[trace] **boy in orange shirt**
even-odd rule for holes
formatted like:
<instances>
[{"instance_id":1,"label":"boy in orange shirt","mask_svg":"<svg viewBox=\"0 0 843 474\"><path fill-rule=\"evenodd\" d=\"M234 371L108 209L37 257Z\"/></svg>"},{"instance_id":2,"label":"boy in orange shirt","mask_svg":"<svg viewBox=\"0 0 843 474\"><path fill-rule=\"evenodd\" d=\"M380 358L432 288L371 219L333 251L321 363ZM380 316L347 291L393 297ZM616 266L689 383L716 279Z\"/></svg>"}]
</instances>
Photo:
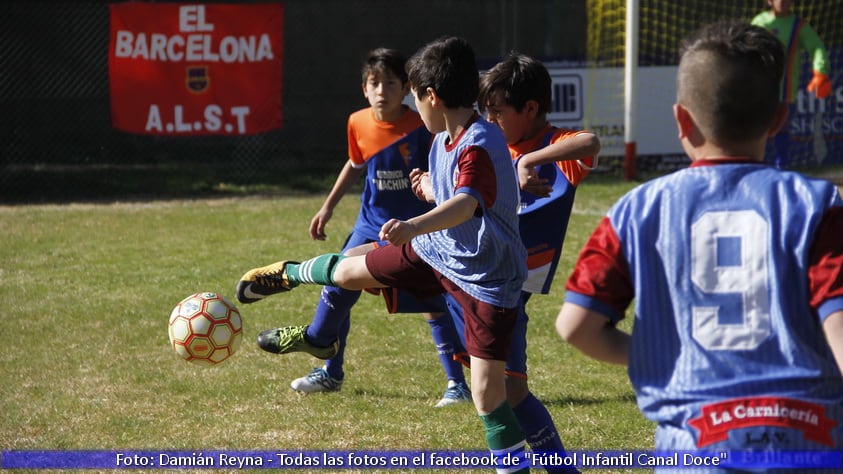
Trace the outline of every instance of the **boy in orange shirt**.
<instances>
[{"instance_id":1,"label":"boy in orange shirt","mask_svg":"<svg viewBox=\"0 0 843 474\"><path fill-rule=\"evenodd\" d=\"M428 169L428 155L432 136L426 129L418 113L402 103L409 90L405 68L406 58L395 49L379 48L369 53L362 69L362 91L371 106L352 113L348 120L348 159L339 174L332 189L310 224L310 237L315 240L326 240L325 230L336 206L349 189L362 175L366 175L358 219L343 247L344 252L352 247L377 240L382 225L391 218L407 219L428 212L433 206L418 200L412 192L409 180L409 171L414 168ZM315 368L308 374L291 382L291 389L305 393L340 391L344 378L344 352L350 328L350 311L362 292L325 285L310 325L296 327L312 345L332 348L319 356L327 360L322 368ZM414 308L423 313L428 323L449 384L437 407L471 401L470 390L467 385L461 365L453 360L453 353L462 350L453 322L446 314L444 301L439 296L423 303L411 299ZM332 354L336 342L336 353Z\"/></svg>"},{"instance_id":2,"label":"boy in orange shirt","mask_svg":"<svg viewBox=\"0 0 843 474\"><path fill-rule=\"evenodd\" d=\"M533 451L564 452L564 446L547 408L529 390L527 380L526 334L528 319L526 308L531 294L548 294L559 261L577 186L596 165L600 145L598 137L591 132L557 128L546 121L552 98L552 82L548 71L542 63L525 55L513 53L481 76L478 105L489 121L499 126L506 140L517 171L522 192L519 213L520 236L527 250L528 277L522 288L518 316L506 365L507 397ZM548 472L576 472L559 466L544 466Z\"/></svg>"}]
</instances>

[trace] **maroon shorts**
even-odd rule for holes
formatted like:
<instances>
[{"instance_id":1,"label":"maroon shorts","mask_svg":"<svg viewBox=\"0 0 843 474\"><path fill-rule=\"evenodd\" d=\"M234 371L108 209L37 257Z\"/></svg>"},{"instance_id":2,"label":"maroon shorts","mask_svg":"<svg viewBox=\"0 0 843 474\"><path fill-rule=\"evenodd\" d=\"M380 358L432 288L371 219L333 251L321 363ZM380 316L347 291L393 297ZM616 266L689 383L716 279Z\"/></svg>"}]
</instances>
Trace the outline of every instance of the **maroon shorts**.
<instances>
[{"instance_id":1,"label":"maroon shorts","mask_svg":"<svg viewBox=\"0 0 843 474\"><path fill-rule=\"evenodd\" d=\"M462 308L465 325L465 346L469 354L482 359L499 360L506 361L512 333L517 317L517 307L505 308L482 302L464 292L461 288L434 269L419 257L409 243L399 247L391 245L380 247L366 254L365 262L368 270L376 280L387 286L407 290L418 298L423 299L446 292L450 294Z\"/></svg>"}]
</instances>

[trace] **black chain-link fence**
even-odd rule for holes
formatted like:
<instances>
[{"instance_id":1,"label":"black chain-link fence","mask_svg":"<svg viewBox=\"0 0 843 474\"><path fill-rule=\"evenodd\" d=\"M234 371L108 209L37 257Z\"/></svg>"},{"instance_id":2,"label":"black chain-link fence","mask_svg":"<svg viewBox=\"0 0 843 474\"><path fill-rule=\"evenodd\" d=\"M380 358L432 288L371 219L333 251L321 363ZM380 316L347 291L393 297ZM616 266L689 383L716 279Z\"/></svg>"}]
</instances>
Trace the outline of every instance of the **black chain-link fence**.
<instances>
[{"instance_id":1,"label":"black chain-link fence","mask_svg":"<svg viewBox=\"0 0 843 474\"><path fill-rule=\"evenodd\" d=\"M360 90L360 64L367 50L381 46L397 48L409 55L426 42L446 33L464 36L474 45L479 61L492 62L514 48L537 57L583 59L585 45L585 11L583 3L560 0L480 0L407 2L383 0L292 0L283 3L283 128L266 133L246 136L172 137L135 135L115 130L111 123L108 64L109 44L109 4L105 2L3 2L0 9L0 202L8 202L170 196L215 192L238 187L284 186L307 189L330 183L346 158L345 127L348 114L367 105ZM247 3L230 0L218 3Z\"/></svg>"},{"instance_id":2,"label":"black chain-link fence","mask_svg":"<svg viewBox=\"0 0 843 474\"><path fill-rule=\"evenodd\" d=\"M287 0L283 4L283 128L260 134L194 137L133 135L112 127L108 63L110 27L109 2L47 2L17 0L0 3L0 203L166 197L246 190L276 189L325 190L346 159L346 120L350 112L367 106L360 89L360 65L367 51L382 46L401 49L407 56L429 40L448 34L463 36L474 46L481 67L488 67L512 49L555 63L585 64L588 26L586 0L428 0L421 2L386 0ZM818 18L817 25L829 46L840 49L840 15ZM620 173L620 161L603 158L600 167ZM654 164L641 157L639 166L660 170L662 157ZM694 9L696 4L690 0L676 1L677 8ZM843 0L827 0L835 14L843 7ZM219 0L203 3L274 3ZM647 28L641 35L659 35L658 28Z\"/></svg>"}]
</instances>

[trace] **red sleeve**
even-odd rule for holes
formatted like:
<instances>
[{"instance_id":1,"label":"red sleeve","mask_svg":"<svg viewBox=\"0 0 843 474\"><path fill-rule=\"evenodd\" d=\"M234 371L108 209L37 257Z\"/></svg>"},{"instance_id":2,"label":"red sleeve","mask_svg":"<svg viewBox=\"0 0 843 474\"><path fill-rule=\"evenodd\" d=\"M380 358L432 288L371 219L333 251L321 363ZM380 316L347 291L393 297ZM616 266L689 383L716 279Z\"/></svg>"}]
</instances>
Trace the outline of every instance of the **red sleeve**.
<instances>
[{"instance_id":1,"label":"red sleeve","mask_svg":"<svg viewBox=\"0 0 843 474\"><path fill-rule=\"evenodd\" d=\"M469 146L460 155L457 162L458 172L458 178L454 189L466 188L470 188L477 197L482 198L483 208L489 208L494 204L496 199L497 186L496 177L494 166L488 153L484 148L477 146Z\"/></svg>"},{"instance_id":2,"label":"red sleeve","mask_svg":"<svg viewBox=\"0 0 843 474\"><path fill-rule=\"evenodd\" d=\"M843 237L843 208L837 207L828 210L820 224L815 235L815 240L811 248L808 274L811 294L811 306L816 309L826 300L830 298L843 296Z\"/></svg>"},{"instance_id":3,"label":"red sleeve","mask_svg":"<svg viewBox=\"0 0 843 474\"><path fill-rule=\"evenodd\" d=\"M581 252L573 272L568 280L566 289L598 301L613 308L621 316L634 298L634 290L626 259L623 254L620 242L608 218L604 217L600 222Z\"/></svg>"}]
</instances>

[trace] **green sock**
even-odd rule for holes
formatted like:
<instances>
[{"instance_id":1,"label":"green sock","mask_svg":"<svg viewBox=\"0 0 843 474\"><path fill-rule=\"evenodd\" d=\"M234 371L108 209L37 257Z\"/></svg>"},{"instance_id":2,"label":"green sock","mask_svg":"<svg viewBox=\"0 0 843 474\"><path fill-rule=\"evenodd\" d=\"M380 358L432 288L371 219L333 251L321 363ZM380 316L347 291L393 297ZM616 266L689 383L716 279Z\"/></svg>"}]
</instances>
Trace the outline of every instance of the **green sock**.
<instances>
[{"instance_id":1,"label":"green sock","mask_svg":"<svg viewBox=\"0 0 843 474\"><path fill-rule=\"evenodd\" d=\"M332 278L337 265L346 256L335 254L324 254L297 264L288 263L285 269L286 275L289 282L295 284L316 284L326 286L337 286Z\"/></svg>"},{"instance_id":2,"label":"green sock","mask_svg":"<svg viewBox=\"0 0 843 474\"><path fill-rule=\"evenodd\" d=\"M493 455L499 462L498 472L517 473L530 471L525 456L526 440L525 435L518 422L513 411L508 402L504 401L499 407L489 414L480 416L486 431L486 437L489 448ZM519 460L524 469L517 469L512 460Z\"/></svg>"}]
</instances>

